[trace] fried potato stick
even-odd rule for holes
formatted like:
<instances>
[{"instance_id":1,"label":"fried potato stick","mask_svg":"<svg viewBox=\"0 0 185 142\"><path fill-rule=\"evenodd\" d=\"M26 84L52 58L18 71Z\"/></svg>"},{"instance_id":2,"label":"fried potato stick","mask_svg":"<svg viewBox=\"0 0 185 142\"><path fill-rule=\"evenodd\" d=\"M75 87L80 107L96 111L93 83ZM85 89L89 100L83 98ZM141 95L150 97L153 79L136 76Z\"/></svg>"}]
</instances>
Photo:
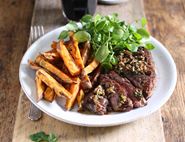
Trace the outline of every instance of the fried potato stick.
<instances>
[{"instance_id":1,"label":"fried potato stick","mask_svg":"<svg viewBox=\"0 0 185 142\"><path fill-rule=\"evenodd\" d=\"M37 70L41 68L41 67L37 65L34 61L30 60L28 60L28 63L30 67L34 70Z\"/></svg>"},{"instance_id":2,"label":"fried potato stick","mask_svg":"<svg viewBox=\"0 0 185 142\"><path fill-rule=\"evenodd\" d=\"M74 84L75 83L71 84L70 88L70 92L72 95L73 96L69 99L67 99L66 103L65 107L66 105L66 110L70 110L74 104L75 101L80 88L80 80L78 77L77 80L78 83Z\"/></svg>"},{"instance_id":3,"label":"fried potato stick","mask_svg":"<svg viewBox=\"0 0 185 142\"><path fill-rule=\"evenodd\" d=\"M77 102L80 110L82 107L82 100L84 96L84 92L83 89L80 89L77 96Z\"/></svg>"},{"instance_id":4,"label":"fried potato stick","mask_svg":"<svg viewBox=\"0 0 185 142\"><path fill-rule=\"evenodd\" d=\"M78 45L78 41L75 39L73 35L70 37L70 39L66 45L67 48L74 60L77 66L81 69L85 68L84 67L83 60L82 59Z\"/></svg>"},{"instance_id":5,"label":"fried potato stick","mask_svg":"<svg viewBox=\"0 0 185 142\"><path fill-rule=\"evenodd\" d=\"M63 72L47 61L41 56L37 56L36 60L35 61L35 62L45 69L56 75L58 77L63 81L67 83L74 83L75 81L73 79Z\"/></svg>"},{"instance_id":6,"label":"fried potato stick","mask_svg":"<svg viewBox=\"0 0 185 142\"><path fill-rule=\"evenodd\" d=\"M43 69L39 69L36 73L37 77L38 77L49 87L54 90L57 96L61 97L63 94L67 99L68 97L68 99L72 97L71 93L67 90L60 84L49 74Z\"/></svg>"},{"instance_id":7,"label":"fried potato stick","mask_svg":"<svg viewBox=\"0 0 185 142\"><path fill-rule=\"evenodd\" d=\"M79 74L80 73L80 69L76 64L74 60L67 49L62 40L60 42L60 46L59 50L57 47L57 50L59 53L64 62L64 63L68 69L71 75L74 76Z\"/></svg>"},{"instance_id":8,"label":"fried potato stick","mask_svg":"<svg viewBox=\"0 0 185 142\"><path fill-rule=\"evenodd\" d=\"M45 91L44 90L44 94L43 97L46 101L51 102L53 101L55 97L55 93L54 90L49 87L47 87Z\"/></svg>"},{"instance_id":9,"label":"fried potato stick","mask_svg":"<svg viewBox=\"0 0 185 142\"><path fill-rule=\"evenodd\" d=\"M43 98L43 94L45 90L46 86L45 85L40 78L36 75L35 81L36 81L37 95L37 101L39 101Z\"/></svg>"},{"instance_id":10,"label":"fried potato stick","mask_svg":"<svg viewBox=\"0 0 185 142\"><path fill-rule=\"evenodd\" d=\"M88 40L87 43L86 41L83 45L82 53L81 54L84 66L86 65L87 61L87 60L89 57L90 48L90 44Z\"/></svg>"},{"instance_id":11,"label":"fried potato stick","mask_svg":"<svg viewBox=\"0 0 185 142\"><path fill-rule=\"evenodd\" d=\"M60 59L60 55L59 54L56 50L57 49L52 49L52 50L45 52L40 55L43 55L47 60L51 61L55 61L59 59Z\"/></svg>"},{"instance_id":12,"label":"fried potato stick","mask_svg":"<svg viewBox=\"0 0 185 142\"><path fill-rule=\"evenodd\" d=\"M98 67L99 63L96 59L93 59L93 60L88 66L84 68L82 72L84 72L81 74L90 74L92 72Z\"/></svg>"}]
</instances>

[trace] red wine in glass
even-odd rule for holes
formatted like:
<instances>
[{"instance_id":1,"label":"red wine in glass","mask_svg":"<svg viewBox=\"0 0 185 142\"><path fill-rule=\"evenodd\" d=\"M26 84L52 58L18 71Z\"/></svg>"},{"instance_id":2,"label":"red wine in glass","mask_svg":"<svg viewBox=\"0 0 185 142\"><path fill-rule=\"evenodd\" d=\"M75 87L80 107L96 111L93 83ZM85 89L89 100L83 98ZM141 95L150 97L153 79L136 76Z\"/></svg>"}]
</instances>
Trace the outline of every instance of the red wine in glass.
<instances>
[{"instance_id":1,"label":"red wine in glass","mask_svg":"<svg viewBox=\"0 0 185 142\"><path fill-rule=\"evenodd\" d=\"M95 13L97 2L97 0L62 0L63 13L65 17L69 20L79 21L85 14L89 14L93 15Z\"/></svg>"}]
</instances>

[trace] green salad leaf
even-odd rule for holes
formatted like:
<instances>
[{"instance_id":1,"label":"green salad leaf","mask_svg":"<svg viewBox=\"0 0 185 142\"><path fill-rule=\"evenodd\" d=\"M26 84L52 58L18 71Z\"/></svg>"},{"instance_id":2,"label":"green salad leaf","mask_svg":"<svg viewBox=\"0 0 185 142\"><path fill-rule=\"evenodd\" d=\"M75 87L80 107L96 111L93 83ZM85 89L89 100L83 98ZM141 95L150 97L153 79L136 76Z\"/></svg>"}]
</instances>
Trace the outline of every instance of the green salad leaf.
<instances>
[{"instance_id":1,"label":"green salad leaf","mask_svg":"<svg viewBox=\"0 0 185 142\"><path fill-rule=\"evenodd\" d=\"M88 41L92 38L91 37L89 33L85 31L79 31L75 33L74 36L80 44L82 42Z\"/></svg>"}]
</instances>

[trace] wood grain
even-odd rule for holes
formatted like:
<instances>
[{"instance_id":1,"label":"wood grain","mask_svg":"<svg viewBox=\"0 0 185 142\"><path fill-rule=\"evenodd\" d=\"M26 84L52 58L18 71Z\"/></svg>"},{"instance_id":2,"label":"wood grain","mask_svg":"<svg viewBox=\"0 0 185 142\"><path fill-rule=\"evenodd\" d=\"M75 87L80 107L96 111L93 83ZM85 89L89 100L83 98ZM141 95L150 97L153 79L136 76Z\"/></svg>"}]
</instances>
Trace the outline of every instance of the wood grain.
<instances>
[{"instance_id":1,"label":"wood grain","mask_svg":"<svg viewBox=\"0 0 185 142\"><path fill-rule=\"evenodd\" d=\"M27 1L17 0L1 0L0 3L0 79L1 77L0 86L0 142L10 142L12 138L13 128L14 128L15 116L17 108L17 104L19 97L20 87L18 77L18 70L20 61L27 47L27 43L28 41L30 24L31 20L34 1L32 0Z\"/></svg>"},{"instance_id":2,"label":"wood grain","mask_svg":"<svg viewBox=\"0 0 185 142\"><path fill-rule=\"evenodd\" d=\"M36 122L30 121L27 117L28 112L29 108L29 101L21 90L20 96L16 118L15 128L14 129L13 142L25 142L29 141L28 136L31 134L42 130L48 133L52 132L56 133L59 137L59 141L64 142L62 141L69 142L78 142L76 141L83 142L97 142L108 141L117 142L125 140L128 142L138 141L136 142L156 142L161 141L159 142L164 142L164 138L161 118L160 116L160 112L157 112L150 116L132 123L127 124L113 127L105 128L93 128L81 127L68 124L54 119L50 117L45 114L41 120ZM60 0L51 1L49 0L37 0L35 4L35 8L33 17L32 22L33 25L44 25L45 31L49 31L56 27L61 25L66 21L62 19L61 10ZM116 12L120 14L122 19L131 22L142 17L144 13L143 10L142 0L131 0L127 3L120 5L107 6L101 5L97 7L97 12L105 15L109 13ZM152 134L147 132L152 129ZM138 13L135 12L136 6Z\"/></svg>"},{"instance_id":3,"label":"wood grain","mask_svg":"<svg viewBox=\"0 0 185 142\"><path fill-rule=\"evenodd\" d=\"M185 33L185 0L158 0L153 1L149 0L144 0L145 4L146 18L147 16L149 28L153 36L155 37L165 45L170 52L174 59L177 67L178 73L178 79L175 91L170 99L167 104L162 107L162 116L164 128L165 137L167 142L184 142L185 140L185 92L184 94L185 88Z\"/></svg>"}]
</instances>

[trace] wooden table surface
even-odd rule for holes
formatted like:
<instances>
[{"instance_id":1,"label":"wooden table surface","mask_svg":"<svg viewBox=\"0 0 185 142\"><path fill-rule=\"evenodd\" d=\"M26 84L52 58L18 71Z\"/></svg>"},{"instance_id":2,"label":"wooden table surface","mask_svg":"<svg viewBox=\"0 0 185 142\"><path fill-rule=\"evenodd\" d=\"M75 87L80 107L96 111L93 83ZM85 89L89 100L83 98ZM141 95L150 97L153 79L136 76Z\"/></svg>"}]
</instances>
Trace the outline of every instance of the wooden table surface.
<instances>
[{"instance_id":1,"label":"wooden table surface","mask_svg":"<svg viewBox=\"0 0 185 142\"><path fill-rule=\"evenodd\" d=\"M2 142L7 142L11 141L12 137L18 101L19 95L20 87L18 79L18 69L20 61L27 47L30 26L33 9L34 1L32 0L27 1L19 0L1 0L0 4L0 71L1 82L0 83L0 138ZM145 12L146 16L148 20L148 24L152 35L161 41L168 49L172 55L176 63L177 68L178 72L178 80L177 85L172 97L170 99L161 109L164 130L166 142L184 142L185 140L185 95L184 91L185 83L185 55L184 57L185 49L185 0L144 0Z\"/></svg>"}]
</instances>

